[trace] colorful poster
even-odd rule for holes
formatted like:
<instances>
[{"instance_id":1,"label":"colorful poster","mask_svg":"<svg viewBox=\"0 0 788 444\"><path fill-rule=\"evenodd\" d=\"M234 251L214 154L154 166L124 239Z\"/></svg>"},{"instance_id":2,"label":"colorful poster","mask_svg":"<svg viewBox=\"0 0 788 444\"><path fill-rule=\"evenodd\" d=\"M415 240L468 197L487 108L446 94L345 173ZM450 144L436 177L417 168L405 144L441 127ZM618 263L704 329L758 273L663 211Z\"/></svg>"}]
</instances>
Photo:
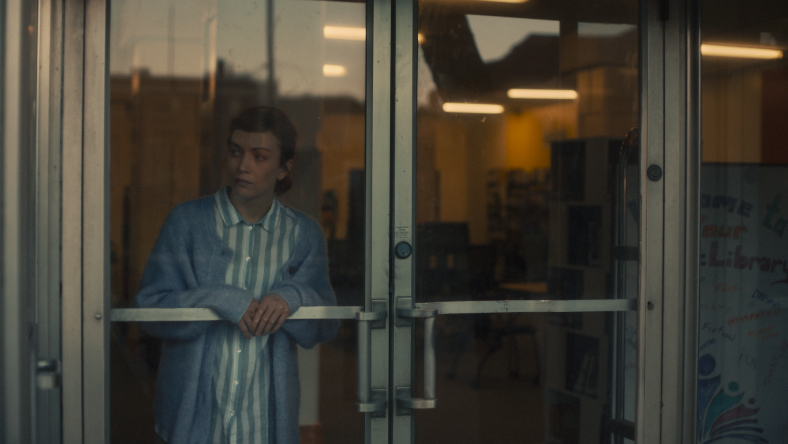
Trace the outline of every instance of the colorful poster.
<instances>
[{"instance_id":1,"label":"colorful poster","mask_svg":"<svg viewBox=\"0 0 788 444\"><path fill-rule=\"evenodd\" d=\"M700 293L698 385L698 443L788 443L788 354L788 258L788 167L751 164L711 164L702 166L701 193Z\"/></svg>"}]
</instances>

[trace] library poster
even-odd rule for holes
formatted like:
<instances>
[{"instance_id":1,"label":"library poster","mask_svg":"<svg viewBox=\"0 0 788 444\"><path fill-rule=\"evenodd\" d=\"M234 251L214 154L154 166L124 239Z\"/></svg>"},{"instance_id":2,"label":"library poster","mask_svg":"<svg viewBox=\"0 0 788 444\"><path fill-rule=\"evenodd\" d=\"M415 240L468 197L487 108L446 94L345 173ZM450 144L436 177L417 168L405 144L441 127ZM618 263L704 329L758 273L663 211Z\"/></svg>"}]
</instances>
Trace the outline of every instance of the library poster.
<instances>
[{"instance_id":1,"label":"library poster","mask_svg":"<svg viewBox=\"0 0 788 444\"><path fill-rule=\"evenodd\" d=\"M700 308L699 312L697 442L701 444L718 443L785 443L788 436L788 326L788 198L788 167L750 164L707 164L702 167L700 211L701 231L700 254Z\"/></svg>"}]
</instances>

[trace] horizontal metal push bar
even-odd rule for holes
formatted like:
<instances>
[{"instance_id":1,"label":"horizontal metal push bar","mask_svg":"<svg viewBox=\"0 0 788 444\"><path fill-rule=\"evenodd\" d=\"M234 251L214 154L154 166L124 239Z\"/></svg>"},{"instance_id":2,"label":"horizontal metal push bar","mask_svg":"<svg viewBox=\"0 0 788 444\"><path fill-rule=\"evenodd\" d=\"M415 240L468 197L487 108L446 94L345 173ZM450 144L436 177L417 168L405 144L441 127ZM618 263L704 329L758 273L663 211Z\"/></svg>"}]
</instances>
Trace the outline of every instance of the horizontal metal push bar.
<instances>
[{"instance_id":1,"label":"horizontal metal push bar","mask_svg":"<svg viewBox=\"0 0 788 444\"><path fill-rule=\"evenodd\" d=\"M155 308L117 308L111 310L111 321L126 322L165 321L210 321L223 319L210 308L171 308L167 309ZM290 315L288 319L296 319L300 320L311 319L356 319L359 311L363 312L363 307L359 306L309 306L300 308Z\"/></svg>"},{"instance_id":2,"label":"horizontal metal push bar","mask_svg":"<svg viewBox=\"0 0 788 444\"><path fill-rule=\"evenodd\" d=\"M416 309L436 309L439 315L458 314L503 313L531 313L550 312L554 313L567 312L604 312L633 311L637 309L637 299L611 299L609 300L510 300L488 301L463 301L443 302L415 303Z\"/></svg>"},{"instance_id":3,"label":"horizontal metal push bar","mask_svg":"<svg viewBox=\"0 0 788 444\"><path fill-rule=\"evenodd\" d=\"M564 312L604 312L633 311L637 309L637 299L613 299L609 300L512 300L490 301L464 301L417 303L416 310L437 310L437 314L517 313ZM111 321L124 322L167 321L209 321L222 319L213 310L206 308L177 308L163 309L141 308L111 309ZM364 313L361 306L312 306L299 308L289 319L348 319L373 320L386 315Z\"/></svg>"}]
</instances>

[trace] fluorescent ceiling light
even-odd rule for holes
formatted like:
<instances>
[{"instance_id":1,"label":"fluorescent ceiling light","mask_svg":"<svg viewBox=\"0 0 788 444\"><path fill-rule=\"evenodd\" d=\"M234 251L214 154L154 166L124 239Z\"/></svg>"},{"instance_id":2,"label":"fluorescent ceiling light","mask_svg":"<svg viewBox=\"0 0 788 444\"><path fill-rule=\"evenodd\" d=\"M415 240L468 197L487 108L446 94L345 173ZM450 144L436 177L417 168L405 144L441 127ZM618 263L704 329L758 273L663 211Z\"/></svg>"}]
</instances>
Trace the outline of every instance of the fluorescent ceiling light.
<instances>
[{"instance_id":1,"label":"fluorescent ceiling light","mask_svg":"<svg viewBox=\"0 0 788 444\"><path fill-rule=\"evenodd\" d=\"M578 95L576 91L572 90L533 89L510 89L507 93L508 97L518 99L547 99L570 100L577 99Z\"/></svg>"},{"instance_id":2,"label":"fluorescent ceiling light","mask_svg":"<svg viewBox=\"0 0 788 444\"><path fill-rule=\"evenodd\" d=\"M364 41L366 37L366 28L352 27L332 26L328 25L324 27L324 37L330 39L336 39L351 40Z\"/></svg>"},{"instance_id":3,"label":"fluorescent ceiling light","mask_svg":"<svg viewBox=\"0 0 788 444\"><path fill-rule=\"evenodd\" d=\"M723 45L701 44L701 55L707 56L744 58L765 59L778 59L782 58L783 54L782 50L762 47L725 46Z\"/></svg>"},{"instance_id":4,"label":"fluorescent ceiling light","mask_svg":"<svg viewBox=\"0 0 788 444\"><path fill-rule=\"evenodd\" d=\"M459 103L448 102L443 104L443 109L445 112L462 113L500 114L505 110L502 105L494 104Z\"/></svg>"},{"instance_id":5,"label":"fluorescent ceiling light","mask_svg":"<svg viewBox=\"0 0 788 444\"><path fill-rule=\"evenodd\" d=\"M331 77L342 77L346 75L347 71L345 67L340 65L323 64L323 72L324 76Z\"/></svg>"}]
</instances>

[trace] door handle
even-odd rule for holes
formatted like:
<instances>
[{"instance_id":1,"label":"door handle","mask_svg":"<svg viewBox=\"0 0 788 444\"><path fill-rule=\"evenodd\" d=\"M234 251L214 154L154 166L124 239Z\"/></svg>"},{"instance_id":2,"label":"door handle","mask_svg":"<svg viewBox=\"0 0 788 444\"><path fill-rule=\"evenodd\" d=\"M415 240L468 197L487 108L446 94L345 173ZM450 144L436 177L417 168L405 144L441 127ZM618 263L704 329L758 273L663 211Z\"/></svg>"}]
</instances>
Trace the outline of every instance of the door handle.
<instances>
[{"instance_id":1,"label":"door handle","mask_svg":"<svg viewBox=\"0 0 788 444\"><path fill-rule=\"evenodd\" d=\"M44 390L53 389L59 386L59 378L58 372L59 362L54 359L50 359L46 360L40 360L36 362L37 384L38 388Z\"/></svg>"},{"instance_id":2,"label":"door handle","mask_svg":"<svg viewBox=\"0 0 788 444\"><path fill-rule=\"evenodd\" d=\"M373 311L356 311L356 318L358 325L358 363L357 367L358 371L358 394L357 411L367 413L384 412L387 407L386 390L373 390L371 386L371 330L373 322L382 322L384 328L388 313L386 309L386 302L373 299L372 304Z\"/></svg>"},{"instance_id":3,"label":"door handle","mask_svg":"<svg viewBox=\"0 0 788 444\"><path fill-rule=\"evenodd\" d=\"M427 309L397 308L396 313L398 317L407 318L424 318L424 398L413 398L411 391L411 387L397 387L396 399L398 409L430 409L436 407L436 387L435 383L436 373L435 339L434 328L435 319L438 313L437 309Z\"/></svg>"}]
</instances>

